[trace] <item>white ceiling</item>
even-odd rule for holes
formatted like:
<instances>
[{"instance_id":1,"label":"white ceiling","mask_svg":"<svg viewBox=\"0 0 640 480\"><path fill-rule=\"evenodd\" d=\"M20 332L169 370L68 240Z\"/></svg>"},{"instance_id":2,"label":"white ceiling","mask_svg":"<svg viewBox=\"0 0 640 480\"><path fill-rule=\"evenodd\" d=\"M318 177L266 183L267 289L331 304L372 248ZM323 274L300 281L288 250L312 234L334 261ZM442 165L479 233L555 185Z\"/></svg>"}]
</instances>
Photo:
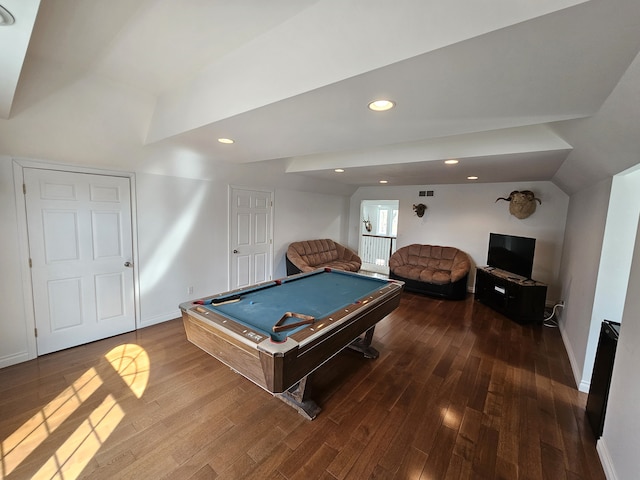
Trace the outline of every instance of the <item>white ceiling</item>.
<instances>
[{"instance_id":1,"label":"white ceiling","mask_svg":"<svg viewBox=\"0 0 640 480\"><path fill-rule=\"evenodd\" d=\"M183 155L202 163L199 173L220 162L235 164L281 159L287 173L355 185L373 185L383 178L396 185L463 183L468 175L477 175L481 182L519 182L551 180L571 191L613 169L595 169L579 185L568 166L582 168L572 156L586 137L574 131L599 112L640 50L640 3L636 0L539 0L533 3L510 0L270 0L135 0L0 0L17 17L14 26L0 26L0 52L0 154L119 166L115 158L127 157L129 170L144 170L162 157ZM374 113L365 108L368 102L384 96L398 104L390 112ZM218 137L234 138L234 146L218 144ZM444 166L443 159L459 158L458 166ZM631 160L626 158L615 171L625 168ZM340 175L332 171L337 166L347 170Z\"/></svg>"}]
</instances>

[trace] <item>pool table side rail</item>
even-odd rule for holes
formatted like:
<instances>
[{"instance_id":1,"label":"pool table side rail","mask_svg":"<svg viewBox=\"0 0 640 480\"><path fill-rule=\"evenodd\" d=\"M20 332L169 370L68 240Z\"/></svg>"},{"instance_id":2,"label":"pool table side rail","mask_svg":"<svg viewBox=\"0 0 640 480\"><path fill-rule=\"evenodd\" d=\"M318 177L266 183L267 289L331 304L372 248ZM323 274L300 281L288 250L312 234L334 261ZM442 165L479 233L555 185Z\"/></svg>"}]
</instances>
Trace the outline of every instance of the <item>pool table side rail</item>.
<instances>
[{"instance_id":1,"label":"pool table side rail","mask_svg":"<svg viewBox=\"0 0 640 480\"><path fill-rule=\"evenodd\" d=\"M255 347L249 347L235 336L230 335L197 317L193 316L188 311L183 311L182 316L187 339L192 343L233 370L239 373L257 385L268 390L258 351Z\"/></svg>"}]
</instances>

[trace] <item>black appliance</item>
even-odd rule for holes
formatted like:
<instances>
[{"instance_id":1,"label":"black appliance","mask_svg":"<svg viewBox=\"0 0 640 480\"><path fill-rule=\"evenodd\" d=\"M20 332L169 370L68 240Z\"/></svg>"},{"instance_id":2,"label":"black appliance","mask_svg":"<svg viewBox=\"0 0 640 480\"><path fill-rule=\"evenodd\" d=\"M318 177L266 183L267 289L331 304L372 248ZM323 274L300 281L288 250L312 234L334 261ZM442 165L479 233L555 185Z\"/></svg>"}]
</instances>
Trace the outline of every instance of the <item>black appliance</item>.
<instances>
[{"instance_id":1,"label":"black appliance","mask_svg":"<svg viewBox=\"0 0 640 480\"><path fill-rule=\"evenodd\" d=\"M596 439L601 437L603 429L610 385L620 328L620 323L607 320L604 320L602 324L594 364L592 376L586 407L586 413L593 432Z\"/></svg>"},{"instance_id":2,"label":"black appliance","mask_svg":"<svg viewBox=\"0 0 640 480\"><path fill-rule=\"evenodd\" d=\"M499 269L530 279L532 272L536 240L532 238L501 234L494 233L490 233L489 246L488 250L487 265Z\"/></svg>"}]
</instances>

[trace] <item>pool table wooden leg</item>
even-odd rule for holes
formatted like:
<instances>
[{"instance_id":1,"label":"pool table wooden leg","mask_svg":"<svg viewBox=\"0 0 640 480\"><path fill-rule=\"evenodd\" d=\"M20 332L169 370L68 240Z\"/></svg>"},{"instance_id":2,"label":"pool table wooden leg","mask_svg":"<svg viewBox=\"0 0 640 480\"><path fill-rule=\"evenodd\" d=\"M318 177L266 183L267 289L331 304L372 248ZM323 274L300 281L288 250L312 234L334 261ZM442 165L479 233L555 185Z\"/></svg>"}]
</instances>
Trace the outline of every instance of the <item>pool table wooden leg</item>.
<instances>
[{"instance_id":1,"label":"pool table wooden leg","mask_svg":"<svg viewBox=\"0 0 640 480\"><path fill-rule=\"evenodd\" d=\"M279 399L296 409L298 413L309 420L313 420L321 410L321 409L314 401L309 398L309 387L308 383L309 376L306 376L287 391L274 395Z\"/></svg>"},{"instance_id":2,"label":"pool table wooden leg","mask_svg":"<svg viewBox=\"0 0 640 480\"><path fill-rule=\"evenodd\" d=\"M365 358L374 359L379 358L379 353L371 344L374 332L375 326L366 331L364 337L358 338L348 345L348 348L363 354Z\"/></svg>"}]
</instances>

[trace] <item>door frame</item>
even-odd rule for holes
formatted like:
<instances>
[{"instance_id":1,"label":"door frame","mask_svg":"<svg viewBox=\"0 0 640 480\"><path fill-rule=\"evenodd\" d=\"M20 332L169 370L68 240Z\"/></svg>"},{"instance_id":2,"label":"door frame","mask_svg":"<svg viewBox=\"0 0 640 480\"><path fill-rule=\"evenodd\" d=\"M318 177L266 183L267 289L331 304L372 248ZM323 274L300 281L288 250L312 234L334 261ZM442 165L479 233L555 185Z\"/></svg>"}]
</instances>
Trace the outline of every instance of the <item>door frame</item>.
<instances>
[{"instance_id":1,"label":"door frame","mask_svg":"<svg viewBox=\"0 0 640 480\"><path fill-rule=\"evenodd\" d=\"M265 192L271 194L270 223L269 227L271 234L271 240L269 250L269 276L273 280L274 266L274 251L275 235L274 228L275 206L275 193L274 189L263 187L252 187L244 185L229 184L227 199L228 203L227 244L227 290L231 290L232 280L232 260L233 256L232 249L232 228L233 190L243 190Z\"/></svg>"},{"instance_id":2,"label":"door frame","mask_svg":"<svg viewBox=\"0 0 640 480\"><path fill-rule=\"evenodd\" d=\"M379 266L366 262L361 248L363 243L363 237L368 234L363 233L363 226L362 222L358 228L358 253L363 259L363 268L366 265L368 269L378 273L389 274L389 267L388 263L389 259L397 247L397 230L395 238L388 230L387 235L379 235L382 237L390 238L390 249L388 253L387 265L383 266ZM399 221L399 209L400 203L399 199L382 199L378 200L374 199L361 199L359 213L363 223L365 220L365 210L367 206L377 206L384 205L390 207L394 206L398 213L398 223ZM374 225L377 225L378 218L374 218ZM380 236L375 234L372 234L370 236ZM381 211L378 207L377 212ZM390 210L393 211L394 207Z\"/></svg>"},{"instance_id":3,"label":"door frame","mask_svg":"<svg viewBox=\"0 0 640 480\"><path fill-rule=\"evenodd\" d=\"M25 333L27 341L27 350L24 354L24 358L14 359L18 361L24 361L33 359L37 357L37 346L35 334L36 322L33 301L33 289L29 264L30 257L26 211L26 200L23 190L25 168L59 171L121 177L129 179L131 199L131 220L133 267L134 305L134 312L136 329L140 328L140 321L138 252L137 215L135 173L131 172L116 171L62 164L37 160L13 158L13 171L19 248L22 275L23 303L25 315Z\"/></svg>"}]
</instances>

